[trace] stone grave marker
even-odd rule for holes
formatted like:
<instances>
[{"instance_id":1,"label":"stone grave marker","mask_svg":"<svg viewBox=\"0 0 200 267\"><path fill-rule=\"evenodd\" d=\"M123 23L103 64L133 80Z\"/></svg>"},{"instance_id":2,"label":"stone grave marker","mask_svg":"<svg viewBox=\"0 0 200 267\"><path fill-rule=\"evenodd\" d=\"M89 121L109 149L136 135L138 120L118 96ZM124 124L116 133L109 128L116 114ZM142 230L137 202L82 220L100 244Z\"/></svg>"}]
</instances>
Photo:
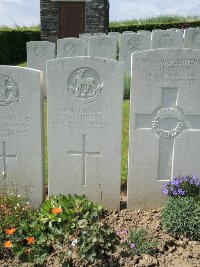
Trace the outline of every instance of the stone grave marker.
<instances>
[{"instance_id":1,"label":"stone grave marker","mask_svg":"<svg viewBox=\"0 0 200 267\"><path fill-rule=\"evenodd\" d=\"M100 32L95 32L97 33L93 33L93 36L106 36L106 33Z\"/></svg>"},{"instance_id":2,"label":"stone grave marker","mask_svg":"<svg viewBox=\"0 0 200 267\"><path fill-rule=\"evenodd\" d=\"M145 210L155 208L162 205L166 199L161 191L163 186L163 182L168 181L174 176L192 174L200 177L200 166L199 162L200 156L200 86L200 51L187 49L175 49L161 49L138 52L133 54L132 61L132 67L131 106L130 126L128 186L128 210L141 209Z\"/></svg>"},{"instance_id":3,"label":"stone grave marker","mask_svg":"<svg viewBox=\"0 0 200 267\"><path fill-rule=\"evenodd\" d=\"M43 134L43 97L40 83L41 73L40 71L17 67L4 66L0 66L0 150L0 179L1 183L9 183L10 180L16 187L18 183L22 189L21 194L27 193L31 204L37 207L40 205L44 197L44 179ZM27 187L28 192L25 192L25 187Z\"/></svg>"},{"instance_id":4,"label":"stone grave marker","mask_svg":"<svg viewBox=\"0 0 200 267\"><path fill-rule=\"evenodd\" d=\"M64 57L70 57L81 56L85 56L86 50L85 40L84 42L83 40L76 38L65 38L63 39L58 39L57 42L57 58Z\"/></svg>"},{"instance_id":5,"label":"stone grave marker","mask_svg":"<svg viewBox=\"0 0 200 267\"><path fill-rule=\"evenodd\" d=\"M190 29L185 29L184 36L185 37L184 40L184 46L185 48L200 49L200 28L188 28Z\"/></svg>"},{"instance_id":6,"label":"stone grave marker","mask_svg":"<svg viewBox=\"0 0 200 267\"><path fill-rule=\"evenodd\" d=\"M119 51L119 60L123 62L125 62L125 69L130 71L131 67L131 55L132 53L137 51L146 50L150 49L151 43L151 36L142 34L133 33L131 34L123 34L120 36Z\"/></svg>"},{"instance_id":7,"label":"stone grave marker","mask_svg":"<svg viewBox=\"0 0 200 267\"><path fill-rule=\"evenodd\" d=\"M116 39L117 43L119 43L119 39L121 34L118 32L109 32L108 35L109 37L114 38Z\"/></svg>"},{"instance_id":8,"label":"stone grave marker","mask_svg":"<svg viewBox=\"0 0 200 267\"><path fill-rule=\"evenodd\" d=\"M38 70L43 71L43 85L44 94L45 98L47 94L46 85L46 61L55 58L55 44L47 41L31 41L26 43L27 49L27 66L28 68L32 68Z\"/></svg>"},{"instance_id":9,"label":"stone grave marker","mask_svg":"<svg viewBox=\"0 0 200 267\"><path fill-rule=\"evenodd\" d=\"M152 49L161 48L169 48L173 47L178 48L182 48L183 46L183 33L181 32L177 32L173 30L162 30L158 31L153 31L152 36Z\"/></svg>"},{"instance_id":10,"label":"stone grave marker","mask_svg":"<svg viewBox=\"0 0 200 267\"><path fill-rule=\"evenodd\" d=\"M95 37L88 39L87 45L88 43L88 55L91 56L96 57L100 57L112 59L116 59L117 49L117 42L115 38L113 38L106 36L97 36L99 37Z\"/></svg>"},{"instance_id":11,"label":"stone grave marker","mask_svg":"<svg viewBox=\"0 0 200 267\"><path fill-rule=\"evenodd\" d=\"M48 104L48 126L49 194L72 194L85 195L91 200L99 203L108 208L114 209L119 208L120 198L120 181L121 159L123 88L124 74L124 64L118 61L106 59L85 57L77 57L75 58L65 58L54 60L47 62Z\"/></svg>"},{"instance_id":12,"label":"stone grave marker","mask_svg":"<svg viewBox=\"0 0 200 267\"><path fill-rule=\"evenodd\" d=\"M144 34L151 35L151 31L145 30L138 30L137 33L142 34Z\"/></svg>"}]
</instances>

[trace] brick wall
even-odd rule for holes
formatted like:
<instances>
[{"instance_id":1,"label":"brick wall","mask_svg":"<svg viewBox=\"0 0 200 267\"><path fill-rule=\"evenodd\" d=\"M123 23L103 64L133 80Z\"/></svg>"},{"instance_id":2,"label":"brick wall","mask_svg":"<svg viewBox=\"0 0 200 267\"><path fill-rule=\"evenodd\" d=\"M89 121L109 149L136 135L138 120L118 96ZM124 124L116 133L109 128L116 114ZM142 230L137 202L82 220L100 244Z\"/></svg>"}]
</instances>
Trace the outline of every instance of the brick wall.
<instances>
[{"instance_id":1,"label":"brick wall","mask_svg":"<svg viewBox=\"0 0 200 267\"><path fill-rule=\"evenodd\" d=\"M109 0L92 0L91 2L87 2L86 5L86 19L85 32L105 32L108 30L109 24ZM41 26L41 40L45 40L53 42L56 42L58 38L59 16L59 2L53 2L49 0L40 0L40 4Z\"/></svg>"}]
</instances>

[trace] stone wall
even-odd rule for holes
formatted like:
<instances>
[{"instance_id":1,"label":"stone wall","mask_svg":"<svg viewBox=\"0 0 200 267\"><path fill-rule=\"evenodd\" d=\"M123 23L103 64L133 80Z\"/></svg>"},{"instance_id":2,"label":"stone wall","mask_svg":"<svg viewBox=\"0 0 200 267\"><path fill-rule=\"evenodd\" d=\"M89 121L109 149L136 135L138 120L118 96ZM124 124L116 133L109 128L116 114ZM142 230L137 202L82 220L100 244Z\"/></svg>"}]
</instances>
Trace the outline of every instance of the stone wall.
<instances>
[{"instance_id":1,"label":"stone wall","mask_svg":"<svg viewBox=\"0 0 200 267\"><path fill-rule=\"evenodd\" d=\"M109 23L109 0L92 0L91 2L87 2L86 5L86 17L85 32L106 32L108 31ZM41 26L41 40L46 40L52 42L56 42L58 38L59 20L59 2L53 2L49 0L40 0L40 4Z\"/></svg>"}]
</instances>

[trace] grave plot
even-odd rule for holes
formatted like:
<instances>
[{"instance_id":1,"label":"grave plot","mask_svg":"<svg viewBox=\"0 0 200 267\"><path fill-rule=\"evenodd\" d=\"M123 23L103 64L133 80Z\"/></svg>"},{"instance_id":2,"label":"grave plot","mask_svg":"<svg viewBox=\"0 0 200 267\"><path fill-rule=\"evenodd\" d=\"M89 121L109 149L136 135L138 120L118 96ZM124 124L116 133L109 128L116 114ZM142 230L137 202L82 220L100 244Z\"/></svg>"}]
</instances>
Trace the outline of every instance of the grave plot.
<instances>
[{"instance_id":1,"label":"grave plot","mask_svg":"<svg viewBox=\"0 0 200 267\"><path fill-rule=\"evenodd\" d=\"M71 194L86 195L89 199L102 204L106 207L113 209L119 208L120 200L120 181L121 159L122 119L124 64L113 60L85 57L78 57L74 58L69 58L53 60L47 63L48 103L48 142L49 164L49 194Z\"/></svg>"},{"instance_id":2,"label":"grave plot","mask_svg":"<svg viewBox=\"0 0 200 267\"><path fill-rule=\"evenodd\" d=\"M31 203L33 206L38 207L42 202L44 195L44 182L43 149L43 99L40 82L41 75L40 71L33 70L17 67L0 66L0 150L0 182L8 184L10 180L14 185L19 183L22 189L21 194L27 193Z\"/></svg>"},{"instance_id":3,"label":"grave plot","mask_svg":"<svg viewBox=\"0 0 200 267\"><path fill-rule=\"evenodd\" d=\"M148 209L155 208L162 205L165 199L161 192L163 182L170 180L173 176L194 174L200 176L200 112L199 97L200 89L199 85L200 59L200 52L196 50L184 49L159 49L157 50L145 51L133 54L132 61L131 113L130 124L129 161L128 188L128 209Z\"/></svg>"}]
</instances>

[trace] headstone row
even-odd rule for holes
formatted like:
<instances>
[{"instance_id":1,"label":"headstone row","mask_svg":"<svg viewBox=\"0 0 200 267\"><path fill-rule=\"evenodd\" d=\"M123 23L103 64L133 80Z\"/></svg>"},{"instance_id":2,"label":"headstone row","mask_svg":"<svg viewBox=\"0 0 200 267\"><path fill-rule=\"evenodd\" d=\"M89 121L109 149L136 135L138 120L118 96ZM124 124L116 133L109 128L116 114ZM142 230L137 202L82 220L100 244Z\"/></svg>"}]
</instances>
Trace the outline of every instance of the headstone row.
<instances>
[{"instance_id":1,"label":"headstone row","mask_svg":"<svg viewBox=\"0 0 200 267\"><path fill-rule=\"evenodd\" d=\"M47 62L47 83L48 93L47 97L48 115L48 184L49 194L84 194L91 200L98 202L108 208L115 209L120 207L120 188L122 121L123 91L124 63L114 60L90 57L78 57L54 59ZM159 49L137 52L132 55L132 71L129 155L128 180L128 209L146 209L155 208L163 204L165 199L161 193L162 183L168 180L174 175L200 175L200 102L199 98L200 50L181 49ZM0 109L1 113L0 160L1 181L5 181L9 177L13 179L18 178L23 185L29 185L31 202L36 206L40 204L44 196L43 107L43 101L40 82L41 76L39 71L16 67L0 66Z\"/></svg>"}]
</instances>

